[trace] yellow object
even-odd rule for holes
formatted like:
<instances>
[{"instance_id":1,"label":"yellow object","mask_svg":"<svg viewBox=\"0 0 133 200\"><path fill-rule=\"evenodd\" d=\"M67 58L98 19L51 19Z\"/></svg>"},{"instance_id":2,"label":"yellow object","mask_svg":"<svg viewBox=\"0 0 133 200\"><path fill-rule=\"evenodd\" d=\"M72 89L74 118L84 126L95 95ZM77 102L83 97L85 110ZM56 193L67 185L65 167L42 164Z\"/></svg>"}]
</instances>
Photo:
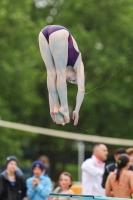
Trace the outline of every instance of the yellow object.
<instances>
[{"instance_id":1,"label":"yellow object","mask_svg":"<svg viewBox=\"0 0 133 200\"><path fill-rule=\"evenodd\" d=\"M78 195L82 194L82 185L74 185L70 188L74 193L75 194L80 194Z\"/></svg>"}]
</instances>

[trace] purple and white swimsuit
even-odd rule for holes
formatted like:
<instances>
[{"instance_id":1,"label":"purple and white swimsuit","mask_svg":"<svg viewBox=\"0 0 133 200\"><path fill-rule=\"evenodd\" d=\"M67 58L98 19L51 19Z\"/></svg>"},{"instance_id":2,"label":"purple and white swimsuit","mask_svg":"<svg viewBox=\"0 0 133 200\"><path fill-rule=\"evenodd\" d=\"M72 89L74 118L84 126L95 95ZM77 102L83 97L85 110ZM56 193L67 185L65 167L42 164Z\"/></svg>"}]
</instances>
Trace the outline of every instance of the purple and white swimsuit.
<instances>
[{"instance_id":1,"label":"purple and white swimsuit","mask_svg":"<svg viewBox=\"0 0 133 200\"><path fill-rule=\"evenodd\" d=\"M69 30L62 26L56 25L51 25L44 27L41 31L45 37L49 44L49 38L50 34L52 34L54 32L64 29L68 31L69 32L68 43L68 55L67 66L71 66L74 67L76 61L80 53L81 52L77 52L74 47L72 37L70 32L69 31Z\"/></svg>"}]
</instances>

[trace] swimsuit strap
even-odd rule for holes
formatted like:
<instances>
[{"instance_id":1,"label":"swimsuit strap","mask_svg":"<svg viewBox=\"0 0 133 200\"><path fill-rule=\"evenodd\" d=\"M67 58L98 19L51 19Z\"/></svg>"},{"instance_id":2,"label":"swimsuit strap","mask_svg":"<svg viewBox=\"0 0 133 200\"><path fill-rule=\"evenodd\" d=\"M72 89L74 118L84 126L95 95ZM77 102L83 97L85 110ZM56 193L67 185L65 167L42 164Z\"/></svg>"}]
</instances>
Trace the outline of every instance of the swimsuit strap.
<instances>
[{"instance_id":1,"label":"swimsuit strap","mask_svg":"<svg viewBox=\"0 0 133 200\"><path fill-rule=\"evenodd\" d=\"M130 187L130 190L133 195L133 188Z\"/></svg>"},{"instance_id":2,"label":"swimsuit strap","mask_svg":"<svg viewBox=\"0 0 133 200\"><path fill-rule=\"evenodd\" d=\"M131 190L130 191L130 192L133 196L133 188L126 186L125 185L120 183L119 180L117 180L114 185L113 188L117 186L119 186L125 189Z\"/></svg>"},{"instance_id":3,"label":"swimsuit strap","mask_svg":"<svg viewBox=\"0 0 133 200\"><path fill-rule=\"evenodd\" d=\"M129 189L131 193L133 192L132 188L129 187L124 185L125 184L121 184L119 178L115 183L113 187L113 188L117 186L119 186L126 189ZM116 172L113 173L116 174Z\"/></svg>"}]
</instances>

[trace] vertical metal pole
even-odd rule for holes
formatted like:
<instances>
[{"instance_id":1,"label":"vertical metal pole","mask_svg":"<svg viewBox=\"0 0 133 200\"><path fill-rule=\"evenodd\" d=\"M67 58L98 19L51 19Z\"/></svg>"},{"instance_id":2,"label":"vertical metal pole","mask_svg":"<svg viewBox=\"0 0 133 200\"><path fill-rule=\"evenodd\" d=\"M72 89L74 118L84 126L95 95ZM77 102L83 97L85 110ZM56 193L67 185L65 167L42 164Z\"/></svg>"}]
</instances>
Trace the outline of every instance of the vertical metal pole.
<instances>
[{"instance_id":1,"label":"vertical metal pole","mask_svg":"<svg viewBox=\"0 0 133 200\"><path fill-rule=\"evenodd\" d=\"M84 142L79 141L77 145L78 147L78 181L82 182L81 181L81 166L84 160L84 155L85 151L84 153L85 149L85 145Z\"/></svg>"}]
</instances>

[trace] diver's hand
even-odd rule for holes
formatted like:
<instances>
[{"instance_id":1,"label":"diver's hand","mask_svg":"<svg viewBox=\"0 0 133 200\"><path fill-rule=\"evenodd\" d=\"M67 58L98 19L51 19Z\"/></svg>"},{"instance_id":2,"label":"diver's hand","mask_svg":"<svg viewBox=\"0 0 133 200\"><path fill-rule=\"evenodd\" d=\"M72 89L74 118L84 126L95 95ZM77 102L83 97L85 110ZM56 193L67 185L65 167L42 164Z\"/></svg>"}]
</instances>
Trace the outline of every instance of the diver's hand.
<instances>
[{"instance_id":1,"label":"diver's hand","mask_svg":"<svg viewBox=\"0 0 133 200\"><path fill-rule=\"evenodd\" d=\"M74 125L75 127L78 123L79 115L78 111L74 110L72 114L72 118L74 121Z\"/></svg>"}]
</instances>

